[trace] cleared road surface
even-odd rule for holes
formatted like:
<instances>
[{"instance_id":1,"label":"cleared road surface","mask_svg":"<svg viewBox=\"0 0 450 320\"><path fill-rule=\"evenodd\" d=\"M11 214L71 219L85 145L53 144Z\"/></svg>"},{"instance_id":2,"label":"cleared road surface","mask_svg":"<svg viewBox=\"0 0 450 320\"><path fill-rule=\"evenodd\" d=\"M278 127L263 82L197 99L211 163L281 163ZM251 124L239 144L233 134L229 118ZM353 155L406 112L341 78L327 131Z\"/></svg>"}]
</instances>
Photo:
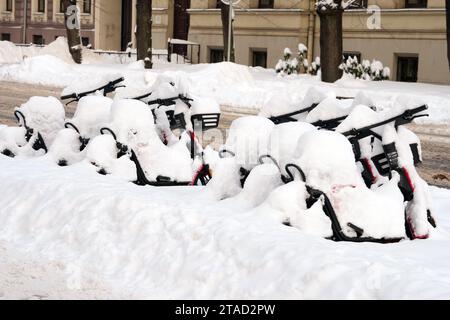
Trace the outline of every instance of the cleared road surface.
<instances>
[{"instance_id":1,"label":"cleared road surface","mask_svg":"<svg viewBox=\"0 0 450 320\"><path fill-rule=\"evenodd\" d=\"M450 126L445 126L413 125L409 127L420 136L422 141L424 162L419 167L420 172L427 182L434 185L450 188ZM9 82L0 81L0 124L15 125L15 120L13 114L14 107L19 106L26 101L32 96L54 96L59 97L62 90L61 88L49 87ZM243 115L241 111L235 109L224 107L222 116L220 129L225 133L233 120ZM71 117L75 111L76 105L75 103L65 108L67 117Z\"/></svg>"}]
</instances>

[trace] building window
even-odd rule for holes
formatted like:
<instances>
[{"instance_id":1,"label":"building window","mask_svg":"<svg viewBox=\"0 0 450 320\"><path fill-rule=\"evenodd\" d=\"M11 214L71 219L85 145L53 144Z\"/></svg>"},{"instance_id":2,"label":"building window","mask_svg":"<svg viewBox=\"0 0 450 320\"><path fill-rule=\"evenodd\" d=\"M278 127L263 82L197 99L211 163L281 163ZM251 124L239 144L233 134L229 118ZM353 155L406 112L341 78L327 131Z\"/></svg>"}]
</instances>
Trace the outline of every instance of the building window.
<instances>
[{"instance_id":1,"label":"building window","mask_svg":"<svg viewBox=\"0 0 450 320\"><path fill-rule=\"evenodd\" d=\"M2 33L1 36L1 41L11 41L11 37L10 33Z\"/></svg>"},{"instance_id":2,"label":"building window","mask_svg":"<svg viewBox=\"0 0 450 320\"><path fill-rule=\"evenodd\" d=\"M258 8L265 9L273 9L274 7L274 0L259 0L259 3Z\"/></svg>"},{"instance_id":3,"label":"building window","mask_svg":"<svg viewBox=\"0 0 450 320\"><path fill-rule=\"evenodd\" d=\"M252 50L252 66L255 67L260 67L267 68L267 51L265 50Z\"/></svg>"},{"instance_id":4,"label":"building window","mask_svg":"<svg viewBox=\"0 0 450 320\"><path fill-rule=\"evenodd\" d=\"M223 62L224 60L224 50L222 49L210 49L210 57L209 62L212 63L216 63Z\"/></svg>"},{"instance_id":5,"label":"building window","mask_svg":"<svg viewBox=\"0 0 450 320\"><path fill-rule=\"evenodd\" d=\"M399 56L397 62L397 81L406 82L417 82L418 76L418 67L419 61L418 56Z\"/></svg>"},{"instance_id":6,"label":"building window","mask_svg":"<svg viewBox=\"0 0 450 320\"><path fill-rule=\"evenodd\" d=\"M38 45L44 45L45 43L44 39L42 35L33 35L33 44Z\"/></svg>"},{"instance_id":7,"label":"building window","mask_svg":"<svg viewBox=\"0 0 450 320\"><path fill-rule=\"evenodd\" d=\"M13 0L6 0L6 11L8 12L12 12L13 10Z\"/></svg>"},{"instance_id":8,"label":"building window","mask_svg":"<svg viewBox=\"0 0 450 320\"><path fill-rule=\"evenodd\" d=\"M83 3L83 13L85 13L90 14L91 12L91 0L84 0Z\"/></svg>"},{"instance_id":9,"label":"building window","mask_svg":"<svg viewBox=\"0 0 450 320\"><path fill-rule=\"evenodd\" d=\"M46 0L38 0L38 7L37 12L41 13L45 13L45 10Z\"/></svg>"},{"instance_id":10,"label":"building window","mask_svg":"<svg viewBox=\"0 0 450 320\"><path fill-rule=\"evenodd\" d=\"M348 9L354 9L367 8L368 4L368 0L354 0L349 4Z\"/></svg>"},{"instance_id":11,"label":"building window","mask_svg":"<svg viewBox=\"0 0 450 320\"><path fill-rule=\"evenodd\" d=\"M354 52L348 51L343 53L344 61L348 61L346 60L350 57L356 57L358 60L358 62L361 62L361 53L359 52Z\"/></svg>"},{"instance_id":12,"label":"building window","mask_svg":"<svg viewBox=\"0 0 450 320\"><path fill-rule=\"evenodd\" d=\"M65 13L64 1L62 0L60 0L59 13Z\"/></svg>"},{"instance_id":13,"label":"building window","mask_svg":"<svg viewBox=\"0 0 450 320\"><path fill-rule=\"evenodd\" d=\"M221 7L222 1L221 0L217 0L216 3L216 9L220 9Z\"/></svg>"},{"instance_id":14,"label":"building window","mask_svg":"<svg viewBox=\"0 0 450 320\"><path fill-rule=\"evenodd\" d=\"M405 0L405 8L426 8L427 6L427 0Z\"/></svg>"},{"instance_id":15,"label":"building window","mask_svg":"<svg viewBox=\"0 0 450 320\"><path fill-rule=\"evenodd\" d=\"M89 37L83 37L81 38L82 42L82 44L85 48L86 47L90 44L90 40Z\"/></svg>"}]
</instances>

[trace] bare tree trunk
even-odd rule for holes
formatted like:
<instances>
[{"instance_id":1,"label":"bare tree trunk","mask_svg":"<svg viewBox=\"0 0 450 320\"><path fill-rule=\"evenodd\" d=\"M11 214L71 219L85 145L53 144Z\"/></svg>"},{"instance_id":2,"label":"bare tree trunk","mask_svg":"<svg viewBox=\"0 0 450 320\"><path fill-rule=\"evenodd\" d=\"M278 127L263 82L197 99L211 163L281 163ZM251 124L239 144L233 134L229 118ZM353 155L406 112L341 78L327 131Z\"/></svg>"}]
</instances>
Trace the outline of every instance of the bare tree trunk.
<instances>
[{"instance_id":1,"label":"bare tree trunk","mask_svg":"<svg viewBox=\"0 0 450 320\"><path fill-rule=\"evenodd\" d=\"M152 0L137 0L136 4L137 12L137 28L136 32L137 54L137 60L144 60L146 70L152 68Z\"/></svg>"},{"instance_id":2,"label":"bare tree trunk","mask_svg":"<svg viewBox=\"0 0 450 320\"><path fill-rule=\"evenodd\" d=\"M446 18L447 42L447 55L449 66L449 72L450 70L450 0L446 0Z\"/></svg>"},{"instance_id":3,"label":"bare tree trunk","mask_svg":"<svg viewBox=\"0 0 450 320\"><path fill-rule=\"evenodd\" d=\"M339 66L341 65L343 57L343 47L342 24L343 11L340 0L335 0L334 3L339 3L339 8L337 9L318 10L318 14L320 17L320 31L321 65L322 81L327 82L334 82L340 79L343 73Z\"/></svg>"},{"instance_id":4,"label":"bare tree trunk","mask_svg":"<svg viewBox=\"0 0 450 320\"><path fill-rule=\"evenodd\" d=\"M82 61L82 50L80 30L80 17L79 10L76 4L76 0L63 0L64 10L64 14L66 29L69 51L75 63L80 64Z\"/></svg>"},{"instance_id":5,"label":"bare tree trunk","mask_svg":"<svg viewBox=\"0 0 450 320\"><path fill-rule=\"evenodd\" d=\"M228 59L228 42L229 20L229 5L227 5L222 2L221 3L221 15L223 32L224 52L224 60L227 61ZM233 29L232 27L231 42L232 45L231 50L231 56L230 60L231 62L235 62L235 49L233 45L234 41L234 38Z\"/></svg>"}]
</instances>

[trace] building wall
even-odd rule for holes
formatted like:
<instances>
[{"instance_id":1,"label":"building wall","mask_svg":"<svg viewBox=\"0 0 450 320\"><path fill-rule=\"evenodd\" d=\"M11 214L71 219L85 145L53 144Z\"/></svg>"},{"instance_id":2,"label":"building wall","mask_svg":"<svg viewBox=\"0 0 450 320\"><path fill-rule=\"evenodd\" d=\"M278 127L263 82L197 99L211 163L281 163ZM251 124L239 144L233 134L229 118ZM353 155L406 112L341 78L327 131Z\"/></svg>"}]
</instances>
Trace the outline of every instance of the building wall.
<instances>
[{"instance_id":1,"label":"building wall","mask_svg":"<svg viewBox=\"0 0 450 320\"><path fill-rule=\"evenodd\" d=\"M418 81L425 82L450 84L450 76L446 54L445 0L428 0L427 9L405 9L405 0L368 0L368 6L378 5L381 10L381 29L368 29L367 20L373 16L364 9L345 11L343 23L344 51L353 51L361 53L362 59L376 59L392 69L391 79L397 79L397 56L402 55L418 55L419 59ZM236 9L235 31L236 63L252 65L251 53L253 49L267 49L267 67L273 67L281 56L284 48L289 47L294 52L300 42L310 47L309 60L320 55L320 22L314 11L315 0L296 2L288 0L275 0L274 5L275 9L257 9L258 1L249 0L239 3L240 9ZM190 13L191 21L189 40L201 44L201 62L209 62L210 49L223 48L222 28L220 10L216 9L216 0L192 0Z\"/></svg>"},{"instance_id":2,"label":"building wall","mask_svg":"<svg viewBox=\"0 0 450 320\"><path fill-rule=\"evenodd\" d=\"M97 48L105 50L121 50L121 32L122 0L97 0L96 17L95 22ZM153 47L157 49L162 49L167 47L167 41L170 29L169 23L170 17L170 13L169 0L153 0L153 18L152 35ZM135 48L136 37L134 33L136 28L136 0L132 0L132 31L131 38Z\"/></svg>"},{"instance_id":3,"label":"building wall","mask_svg":"<svg viewBox=\"0 0 450 320\"><path fill-rule=\"evenodd\" d=\"M9 13L4 12L3 7L5 5L3 0L0 9L0 27L1 33L9 33L11 36L11 41L17 43L31 43L34 35L38 35L42 36L47 44L53 41L59 36L65 36L66 32L64 24L64 15L59 12L60 0L46 0L45 12L41 13L37 12L37 0L15 0L13 4L14 8L13 12ZM87 37L94 46L94 18L93 14L87 14L81 13L82 37ZM25 1L27 1L27 8L26 19L27 25L25 39L23 35L24 25L24 15ZM92 6L91 12L94 12L94 0ZM79 0L80 5L82 0Z\"/></svg>"},{"instance_id":4,"label":"building wall","mask_svg":"<svg viewBox=\"0 0 450 320\"><path fill-rule=\"evenodd\" d=\"M362 59L378 59L391 69L391 79L397 79L397 56L418 55L419 60L418 81L423 82L441 83L450 84L450 74L448 68L446 42L446 28L444 4L444 0L428 0L428 9L422 10L386 10L383 6L381 13L381 29L367 29L367 21L370 15L364 12L347 11L344 16L344 50L361 52ZM318 44L319 34L315 33L317 55L320 51ZM368 1L379 4L388 3L390 1ZM404 0L395 2L402 4L400 8L404 8ZM319 25L316 30L321 30Z\"/></svg>"}]
</instances>

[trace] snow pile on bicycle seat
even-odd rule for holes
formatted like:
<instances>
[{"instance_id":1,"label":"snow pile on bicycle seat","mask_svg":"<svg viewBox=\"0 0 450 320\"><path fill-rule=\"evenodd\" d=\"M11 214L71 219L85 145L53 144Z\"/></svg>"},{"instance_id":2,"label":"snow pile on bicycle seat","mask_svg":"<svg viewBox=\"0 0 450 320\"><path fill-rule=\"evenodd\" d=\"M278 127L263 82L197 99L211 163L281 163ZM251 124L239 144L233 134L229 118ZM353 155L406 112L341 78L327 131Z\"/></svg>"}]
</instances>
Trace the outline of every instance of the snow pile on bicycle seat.
<instances>
[{"instance_id":1,"label":"snow pile on bicycle seat","mask_svg":"<svg viewBox=\"0 0 450 320\"><path fill-rule=\"evenodd\" d=\"M392 179L380 187L375 186L371 189L366 188L354 160L354 156L351 145L346 138L338 133L329 131L311 131L303 135L299 140L295 163L304 171L308 185L327 194L332 204L338 220L346 235L353 238L358 235L356 230L362 230L361 237L384 238L401 238L405 237L404 201L403 196L398 187L399 175L395 174Z\"/></svg>"},{"instance_id":2,"label":"snow pile on bicycle seat","mask_svg":"<svg viewBox=\"0 0 450 320\"><path fill-rule=\"evenodd\" d=\"M111 107L113 100L107 97L99 96L87 96L80 99L77 106L75 113L72 119L68 121L76 126L80 132L79 132L82 137L89 138L94 137L100 134L100 129L106 125L109 121Z\"/></svg>"},{"instance_id":3,"label":"snow pile on bicycle seat","mask_svg":"<svg viewBox=\"0 0 450 320\"><path fill-rule=\"evenodd\" d=\"M191 80L186 72L180 71L166 71L158 76L152 87L157 88L162 84L167 83L171 83L176 90L178 94L185 95L190 94L192 85Z\"/></svg>"},{"instance_id":4,"label":"snow pile on bicycle seat","mask_svg":"<svg viewBox=\"0 0 450 320\"><path fill-rule=\"evenodd\" d=\"M277 166L273 164L263 164L255 167L250 173L250 174L246 180L243 190L235 197L228 201L238 201L242 203L244 208L248 209L253 208L262 204L273 190L282 185L281 175Z\"/></svg>"},{"instance_id":5,"label":"snow pile on bicycle seat","mask_svg":"<svg viewBox=\"0 0 450 320\"><path fill-rule=\"evenodd\" d=\"M357 233L349 225L349 223L363 230L362 237L371 237L380 239L385 238L406 238L405 229L404 198L398 186L400 180L399 175L395 173L393 178L387 183L379 187L375 187L368 189L364 186L356 186L346 185L336 186L332 189L329 197L344 232L347 236L356 237Z\"/></svg>"},{"instance_id":6,"label":"snow pile on bicycle seat","mask_svg":"<svg viewBox=\"0 0 450 320\"><path fill-rule=\"evenodd\" d=\"M291 123L286 123L275 126L270 135L270 156L274 157L280 166L280 168L284 173L284 167L293 160L293 159L300 137L307 132L317 130L317 128L312 125L308 123L302 122L289 122Z\"/></svg>"},{"instance_id":7,"label":"snow pile on bicycle seat","mask_svg":"<svg viewBox=\"0 0 450 320\"><path fill-rule=\"evenodd\" d=\"M23 113L25 117L26 125L31 128L40 133L49 147L58 132L59 131L64 128L65 112L64 108L60 101L54 97L39 97L35 96L30 98L27 102L21 105L17 110Z\"/></svg>"},{"instance_id":8,"label":"snow pile on bicycle seat","mask_svg":"<svg viewBox=\"0 0 450 320\"><path fill-rule=\"evenodd\" d=\"M55 138L53 142L50 146L48 155L57 163L64 161L66 165L72 165L76 163L81 161L85 156L85 152L80 152L80 137L76 131L72 129L64 129L59 131Z\"/></svg>"},{"instance_id":9,"label":"snow pile on bicycle seat","mask_svg":"<svg viewBox=\"0 0 450 320\"><path fill-rule=\"evenodd\" d=\"M153 115L150 108L143 102L131 99L115 100L111 107L111 114L109 128L113 130L117 137L117 141L132 147L145 146L152 140L159 139L155 130Z\"/></svg>"},{"instance_id":10,"label":"snow pile on bicycle seat","mask_svg":"<svg viewBox=\"0 0 450 320\"><path fill-rule=\"evenodd\" d=\"M287 94L280 94L272 94L265 102L260 111L259 116L266 117L273 117L282 115L294 112L301 108L299 105L292 104L292 103Z\"/></svg>"},{"instance_id":11,"label":"snow pile on bicycle seat","mask_svg":"<svg viewBox=\"0 0 450 320\"><path fill-rule=\"evenodd\" d=\"M406 95L400 95L393 99L393 107L386 111L386 112L390 112L391 115L394 116L398 115L404 112L404 111L414 109L422 106L427 105L426 101L422 98ZM423 114L428 114L429 112L424 110Z\"/></svg>"},{"instance_id":12,"label":"snow pile on bicycle seat","mask_svg":"<svg viewBox=\"0 0 450 320\"><path fill-rule=\"evenodd\" d=\"M365 105L357 105L349 115L336 129L337 132L343 133L349 131L353 129L360 129L367 126L380 122L383 118L381 113L378 113Z\"/></svg>"},{"instance_id":13,"label":"snow pile on bicycle seat","mask_svg":"<svg viewBox=\"0 0 450 320\"><path fill-rule=\"evenodd\" d=\"M308 90L305 95L305 96L302 101L300 110L301 109L302 109L310 107L314 104L319 104L323 101L328 98L336 98L336 96L333 91L327 90L326 89L315 86L308 89Z\"/></svg>"},{"instance_id":14,"label":"snow pile on bicycle seat","mask_svg":"<svg viewBox=\"0 0 450 320\"><path fill-rule=\"evenodd\" d=\"M23 127L12 127L2 126L0 129L0 153L1 153L7 150L18 155L20 147L26 145L27 143L25 136L26 134L26 129Z\"/></svg>"},{"instance_id":15,"label":"snow pile on bicycle seat","mask_svg":"<svg viewBox=\"0 0 450 320\"><path fill-rule=\"evenodd\" d=\"M277 188L269 195L264 203L254 211L260 215L267 215L272 217L279 223L289 224L291 226L300 230L306 234L314 235L325 238L333 236L331 224L331 220L324 214L320 200L309 209L307 207L306 200L308 197L306 186L302 181L295 181Z\"/></svg>"},{"instance_id":16,"label":"snow pile on bicycle seat","mask_svg":"<svg viewBox=\"0 0 450 320\"><path fill-rule=\"evenodd\" d=\"M170 83L168 82L163 82L163 83L156 85L152 87L152 93L148 98L149 101L151 101L159 99L165 99L177 97L179 94L177 88Z\"/></svg>"},{"instance_id":17,"label":"snow pile on bicycle seat","mask_svg":"<svg viewBox=\"0 0 450 320\"><path fill-rule=\"evenodd\" d=\"M97 167L97 172L104 174L110 174L122 180L133 182L137 180L136 172L136 168L133 162L128 157L124 156L117 158L116 142L112 136L107 134L98 136L91 140L86 149L86 154L85 161Z\"/></svg>"},{"instance_id":18,"label":"snow pile on bicycle seat","mask_svg":"<svg viewBox=\"0 0 450 320\"><path fill-rule=\"evenodd\" d=\"M204 114L212 114L219 113L220 115L221 111L220 106L216 100L211 98L205 97L195 96L197 97L193 97L193 101L189 102L191 103L191 115Z\"/></svg>"},{"instance_id":19,"label":"snow pile on bicycle seat","mask_svg":"<svg viewBox=\"0 0 450 320\"><path fill-rule=\"evenodd\" d=\"M363 184L361 176L355 162L355 157L350 142L341 134L335 132L322 130L320 131L311 131L306 133L300 137L294 157L296 162L304 172L306 176L307 184L324 192L327 193L336 185L341 185L358 186Z\"/></svg>"},{"instance_id":20,"label":"snow pile on bicycle seat","mask_svg":"<svg viewBox=\"0 0 450 320\"><path fill-rule=\"evenodd\" d=\"M135 151L140 163L146 174L149 180L155 181L158 176L162 176L171 178L177 181L191 181L192 173L191 160L189 151L186 147L184 140L169 147L164 145L160 139L155 129L153 116L150 108L144 102L128 99L124 99L113 102L111 116L111 122L108 127L113 130L117 138L117 141L131 148Z\"/></svg>"},{"instance_id":21,"label":"snow pile on bicycle seat","mask_svg":"<svg viewBox=\"0 0 450 320\"><path fill-rule=\"evenodd\" d=\"M214 166L212 170L212 178L206 187L210 194L217 200L221 200L233 197L239 194L242 190L240 171L240 166L236 162L234 158L222 158L217 161Z\"/></svg>"},{"instance_id":22,"label":"snow pile on bicycle seat","mask_svg":"<svg viewBox=\"0 0 450 320\"><path fill-rule=\"evenodd\" d=\"M359 91L353 100L352 105L353 108L359 105L363 105L367 106L371 108L378 108L379 107L372 97L367 93L363 91Z\"/></svg>"},{"instance_id":23,"label":"snow pile on bicycle seat","mask_svg":"<svg viewBox=\"0 0 450 320\"><path fill-rule=\"evenodd\" d=\"M321 120L324 121L339 118L348 115L352 110L352 108L345 108L341 106L339 101L334 97L329 97L324 100L314 109L306 116L306 121L310 123L314 123Z\"/></svg>"},{"instance_id":24,"label":"snow pile on bicycle seat","mask_svg":"<svg viewBox=\"0 0 450 320\"><path fill-rule=\"evenodd\" d=\"M275 126L271 121L263 117L250 116L237 119L231 125L228 138L224 147L222 148L234 153L236 162L249 170L259 163L259 159L262 155L266 155L270 153L269 146L271 132Z\"/></svg>"}]
</instances>

